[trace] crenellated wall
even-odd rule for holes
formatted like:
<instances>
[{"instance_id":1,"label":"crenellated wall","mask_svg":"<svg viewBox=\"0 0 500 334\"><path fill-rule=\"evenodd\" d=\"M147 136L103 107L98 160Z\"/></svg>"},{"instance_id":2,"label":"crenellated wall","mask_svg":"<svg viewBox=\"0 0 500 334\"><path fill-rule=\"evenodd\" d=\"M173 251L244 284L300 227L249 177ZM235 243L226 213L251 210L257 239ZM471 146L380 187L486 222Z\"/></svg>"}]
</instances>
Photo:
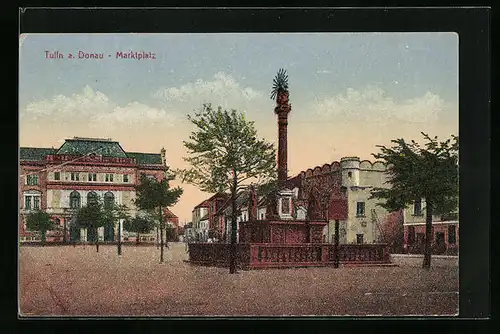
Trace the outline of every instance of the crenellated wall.
<instances>
[{"instance_id":1,"label":"crenellated wall","mask_svg":"<svg viewBox=\"0 0 500 334\"><path fill-rule=\"evenodd\" d=\"M379 235L379 225L387 214L386 210L376 204L380 201L370 198L373 187L387 187L387 168L383 162L379 161L362 160L358 157L343 157L341 160L308 169L300 173L301 185L298 197L306 199L312 190L320 199L321 205L328 211L329 223L324 230L324 237L326 242L333 242L335 218L340 221L340 241L347 243L355 243L358 235L363 234L363 243L370 243L376 241ZM364 214L357 215L358 202L364 202ZM338 219L343 216L346 219Z\"/></svg>"}]
</instances>

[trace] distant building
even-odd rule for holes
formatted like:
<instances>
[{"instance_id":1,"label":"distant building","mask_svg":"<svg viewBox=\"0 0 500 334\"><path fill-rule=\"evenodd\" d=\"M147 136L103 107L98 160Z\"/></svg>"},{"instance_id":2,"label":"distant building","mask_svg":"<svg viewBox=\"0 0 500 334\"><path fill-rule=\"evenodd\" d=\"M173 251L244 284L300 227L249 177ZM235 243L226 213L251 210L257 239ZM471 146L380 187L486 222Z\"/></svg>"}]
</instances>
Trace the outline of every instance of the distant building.
<instances>
[{"instance_id":1,"label":"distant building","mask_svg":"<svg viewBox=\"0 0 500 334\"><path fill-rule=\"evenodd\" d=\"M446 215L434 215L433 217L431 245L434 253L440 254L445 253L449 253L454 254L458 252L459 240L459 222L457 213L453 213ZM425 210L425 199L417 200L410 206L404 210L404 246L407 252L412 253L422 253L424 248L425 238L425 223L426 219Z\"/></svg>"},{"instance_id":2,"label":"distant building","mask_svg":"<svg viewBox=\"0 0 500 334\"><path fill-rule=\"evenodd\" d=\"M164 148L158 153L126 152L118 142L108 139L75 137L67 140L58 149L52 148L20 147L19 201L20 205L20 241L39 240L39 234L26 230L25 221L26 215L31 211L40 209L45 210L52 216L57 225L57 229L48 233L47 241L62 241L63 239L77 241L85 241L95 238L95 233L103 241L113 241L117 239L118 231L118 225L107 228L101 228L97 231L88 231L84 228L77 227L75 223L75 214L77 209L98 197L106 201L112 201L118 204L123 204L130 208L133 215L136 210L133 201L135 197L135 186L138 182L141 174L160 180L165 177L167 168Z\"/></svg>"},{"instance_id":3,"label":"distant building","mask_svg":"<svg viewBox=\"0 0 500 334\"><path fill-rule=\"evenodd\" d=\"M184 236L185 240L189 240L190 241L195 239L195 233L193 227L193 223L191 222L184 224Z\"/></svg>"},{"instance_id":4,"label":"distant building","mask_svg":"<svg viewBox=\"0 0 500 334\"><path fill-rule=\"evenodd\" d=\"M223 217L214 215L227 201L228 195L221 193L213 195L196 206L195 207L192 212L192 220L195 236L198 241L204 241L208 240L208 235L210 230L222 232L224 228L224 221Z\"/></svg>"}]
</instances>

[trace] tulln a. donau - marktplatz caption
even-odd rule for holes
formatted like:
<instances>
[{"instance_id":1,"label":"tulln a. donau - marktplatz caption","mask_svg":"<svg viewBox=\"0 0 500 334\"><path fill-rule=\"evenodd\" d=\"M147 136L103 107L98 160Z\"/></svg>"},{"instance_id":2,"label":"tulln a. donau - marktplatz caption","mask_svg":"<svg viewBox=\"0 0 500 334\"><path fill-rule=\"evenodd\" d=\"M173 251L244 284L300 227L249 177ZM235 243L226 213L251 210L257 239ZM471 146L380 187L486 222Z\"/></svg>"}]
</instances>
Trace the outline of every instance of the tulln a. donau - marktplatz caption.
<instances>
[{"instance_id":1,"label":"tulln a. donau - marktplatz caption","mask_svg":"<svg viewBox=\"0 0 500 334\"><path fill-rule=\"evenodd\" d=\"M45 50L45 58L48 59L104 59L108 58L115 59L123 59L146 60L155 60L157 55L153 52L139 51L129 51L125 52L121 51L118 51L114 53L107 53L99 52L101 53L81 51L69 53L65 53L58 51L51 51Z\"/></svg>"}]
</instances>

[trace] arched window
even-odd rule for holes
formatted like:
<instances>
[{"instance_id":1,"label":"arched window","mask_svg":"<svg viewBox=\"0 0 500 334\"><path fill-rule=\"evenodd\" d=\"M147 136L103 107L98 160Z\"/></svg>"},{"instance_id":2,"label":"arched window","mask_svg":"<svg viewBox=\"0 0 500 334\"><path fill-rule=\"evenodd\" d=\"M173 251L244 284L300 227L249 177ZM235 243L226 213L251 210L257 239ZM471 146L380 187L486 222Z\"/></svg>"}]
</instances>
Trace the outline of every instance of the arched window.
<instances>
[{"instance_id":1,"label":"arched window","mask_svg":"<svg viewBox=\"0 0 500 334\"><path fill-rule=\"evenodd\" d=\"M108 191L104 195L104 204L105 206L109 206L113 204L114 202L114 195L113 193Z\"/></svg>"},{"instance_id":2,"label":"arched window","mask_svg":"<svg viewBox=\"0 0 500 334\"><path fill-rule=\"evenodd\" d=\"M74 191L70 193L70 208L74 209L76 208L80 208L81 204L81 198L79 192L75 191Z\"/></svg>"},{"instance_id":3,"label":"arched window","mask_svg":"<svg viewBox=\"0 0 500 334\"><path fill-rule=\"evenodd\" d=\"M90 205L97 204L98 198L98 194L93 191L92 191L88 193L87 198L87 205Z\"/></svg>"}]
</instances>

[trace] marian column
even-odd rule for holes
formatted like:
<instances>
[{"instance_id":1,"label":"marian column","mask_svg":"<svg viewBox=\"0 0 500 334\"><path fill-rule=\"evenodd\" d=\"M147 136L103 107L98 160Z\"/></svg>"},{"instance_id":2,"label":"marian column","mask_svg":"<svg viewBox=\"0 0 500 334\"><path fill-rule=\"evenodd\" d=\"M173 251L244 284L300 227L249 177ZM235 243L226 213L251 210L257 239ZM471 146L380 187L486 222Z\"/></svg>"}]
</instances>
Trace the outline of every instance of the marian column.
<instances>
[{"instance_id":1,"label":"marian column","mask_svg":"<svg viewBox=\"0 0 500 334\"><path fill-rule=\"evenodd\" d=\"M284 187L286 182L288 178L287 155L287 136L288 114L291 111L291 107L288 103L288 95L282 95L280 103L286 101L284 104L280 104L275 108L275 112L278 116L278 132L279 136L278 141L278 159L277 163L278 173L278 180L280 187Z\"/></svg>"},{"instance_id":2,"label":"marian column","mask_svg":"<svg viewBox=\"0 0 500 334\"><path fill-rule=\"evenodd\" d=\"M289 103L288 78L285 70L280 69L274 81L273 88L271 94L271 98L276 98L276 106L274 110L278 118L278 146L277 161L278 183L279 189L276 210L280 219L292 219L292 192L290 189L286 189L286 185L288 178L287 153L287 135L288 115L291 110L291 106Z\"/></svg>"},{"instance_id":3,"label":"marian column","mask_svg":"<svg viewBox=\"0 0 500 334\"><path fill-rule=\"evenodd\" d=\"M288 115L291 110L291 105L289 104L288 77L285 70L281 69L274 80L274 83L271 98L276 98L276 102L275 113L278 117L278 155L277 159L278 179L279 187L282 188L284 187L288 178L287 155L287 135Z\"/></svg>"}]
</instances>

